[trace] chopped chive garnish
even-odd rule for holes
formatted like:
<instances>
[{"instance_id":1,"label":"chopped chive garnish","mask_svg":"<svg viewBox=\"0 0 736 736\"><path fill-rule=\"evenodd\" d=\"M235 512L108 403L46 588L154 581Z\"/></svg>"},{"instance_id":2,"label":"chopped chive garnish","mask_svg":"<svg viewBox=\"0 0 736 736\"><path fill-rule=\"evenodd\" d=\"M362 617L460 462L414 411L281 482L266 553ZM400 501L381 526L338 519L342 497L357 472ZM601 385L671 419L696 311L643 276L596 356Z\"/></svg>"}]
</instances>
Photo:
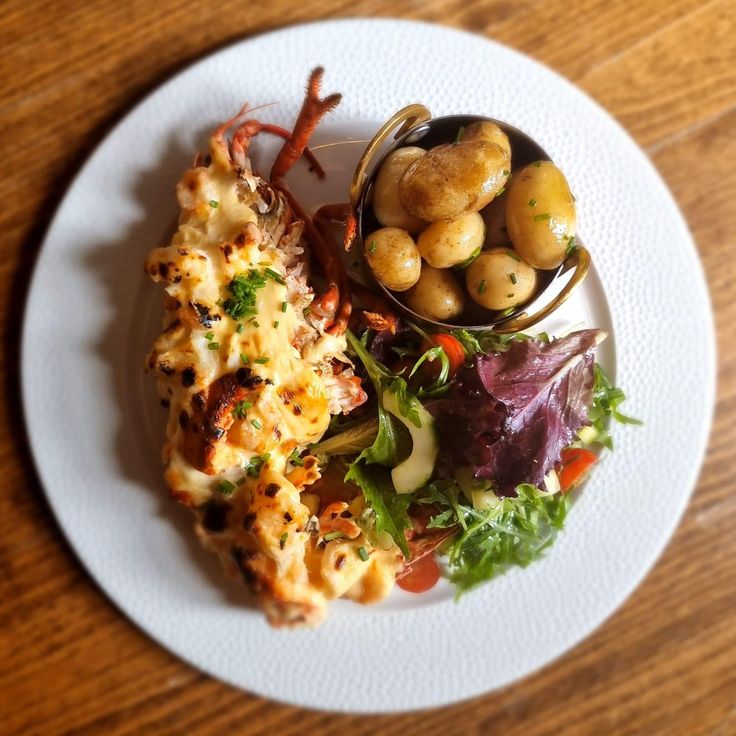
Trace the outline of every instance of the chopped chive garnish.
<instances>
[{"instance_id":1,"label":"chopped chive garnish","mask_svg":"<svg viewBox=\"0 0 736 736\"><path fill-rule=\"evenodd\" d=\"M500 196L506 191L506 187L502 187L498 192L496 196Z\"/></svg>"},{"instance_id":2,"label":"chopped chive garnish","mask_svg":"<svg viewBox=\"0 0 736 736\"><path fill-rule=\"evenodd\" d=\"M532 198L528 201L528 206L533 207L535 207L537 203L536 199Z\"/></svg>"},{"instance_id":3,"label":"chopped chive garnish","mask_svg":"<svg viewBox=\"0 0 736 736\"><path fill-rule=\"evenodd\" d=\"M222 480L217 484L216 489L218 492L225 496L230 496L234 492L235 488L234 484L227 480Z\"/></svg>"},{"instance_id":4,"label":"chopped chive garnish","mask_svg":"<svg viewBox=\"0 0 736 736\"><path fill-rule=\"evenodd\" d=\"M305 464L303 460L299 455L299 451L295 447L291 454L288 458L288 461L293 465L301 467Z\"/></svg>"},{"instance_id":5,"label":"chopped chive garnish","mask_svg":"<svg viewBox=\"0 0 736 736\"><path fill-rule=\"evenodd\" d=\"M269 362L269 358L265 356L253 360L257 364L265 364Z\"/></svg>"},{"instance_id":6,"label":"chopped chive garnish","mask_svg":"<svg viewBox=\"0 0 736 736\"><path fill-rule=\"evenodd\" d=\"M216 350L220 348L219 342L211 342L206 346L211 350Z\"/></svg>"},{"instance_id":7,"label":"chopped chive garnish","mask_svg":"<svg viewBox=\"0 0 736 736\"><path fill-rule=\"evenodd\" d=\"M535 161L533 165L538 168L539 167L541 166L541 161Z\"/></svg>"},{"instance_id":8,"label":"chopped chive garnish","mask_svg":"<svg viewBox=\"0 0 736 736\"><path fill-rule=\"evenodd\" d=\"M509 257L518 262L522 262L520 256L513 251L509 251L507 254Z\"/></svg>"},{"instance_id":9,"label":"chopped chive garnish","mask_svg":"<svg viewBox=\"0 0 736 736\"><path fill-rule=\"evenodd\" d=\"M204 336L207 341L212 340L214 336L214 332L210 331L206 333L205 334Z\"/></svg>"},{"instance_id":10,"label":"chopped chive garnish","mask_svg":"<svg viewBox=\"0 0 736 736\"><path fill-rule=\"evenodd\" d=\"M513 298L514 296L514 294L512 293L510 293L506 295L508 299L509 298Z\"/></svg>"},{"instance_id":11,"label":"chopped chive garnish","mask_svg":"<svg viewBox=\"0 0 736 736\"><path fill-rule=\"evenodd\" d=\"M336 530L323 535L323 539L328 542L344 536L346 536L341 532Z\"/></svg>"},{"instance_id":12,"label":"chopped chive garnish","mask_svg":"<svg viewBox=\"0 0 736 736\"><path fill-rule=\"evenodd\" d=\"M551 219L551 214L549 213L543 213L538 215L534 216L534 221L543 221Z\"/></svg>"},{"instance_id":13,"label":"chopped chive garnish","mask_svg":"<svg viewBox=\"0 0 736 736\"><path fill-rule=\"evenodd\" d=\"M372 240L369 246L369 251L371 254L375 254L377 247L375 240Z\"/></svg>"},{"instance_id":14,"label":"chopped chive garnish","mask_svg":"<svg viewBox=\"0 0 736 736\"><path fill-rule=\"evenodd\" d=\"M234 406L232 412L235 417L241 419L245 419L247 410L252 407L252 403L247 401L238 401Z\"/></svg>"},{"instance_id":15,"label":"chopped chive garnish","mask_svg":"<svg viewBox=\"0 0 736 736\"><path fill-rule=\"evenodd\" d=\"M257 320L253 320L252 323L255 326L253 327L259 328L260 326L259 322Z\"/></svg>"},{"instance_id":16,"label":"chopped chive garnish","mask_svg":"<svg viewBox=\"0 0 736 736\"><path fill-rule=\"evenodd\" d=\"M241 486L246 482L247 478L247 476L242 476L236 480L236 484L237 486Z\"/></svg>"},{"instance_id":17,"label":"chopped chive garnish","mask_svg":"<svg viewBox=\"0 0 736 736\"><path fill-rule=\"evenodd\" d=\"M237 333L240 334L243 332L244 328L244 324L242 323L238 323L236 330Z\"/></svg>"},{"instance_id":18,"label":"chopped chive garnish","mask_svg":"<svg viewBox=\"0 0 736 736\"><path fill-rule=\"evenodd\" d=\"M305 317L310 314L312 310L311 307L312 306L308 306L303 309L303 314Z\"/></svg>"},{"instance_id":19,"label":"chopped chive garnish","mask_svg":"<svg viewBox=\"0 0 736 736\"><path fill-rule=\"evenodd\" d=\"M279 327L279 321L277 320L276 319L273 323L273 328L275 329Z\"/></svg>"},{"instance_id":20,"label":"chopped chive garnish","mask_svg":"<svg viewBox=\"0 0 736 736\"><path fill-rule=\"evenodd\" d=\"M515 285L517 282L517 278L516 276L513 272L509 274L509 276L511 283Z\"/></svg>"},{"instance_id":21,"label":"chopped chive garnish","mask_svg":"<svg viewBox=\"0 0 736 736\"><path fill-rule=\"evenodd\" d=\"M249 360L248 356L242 353L240 353L240 360L244 365L248 365L249 364Z\"/></svg>"},{"instance_id":22,"label":"chopped chive garnish","mask_svg":"<svg viewBox=\"0 0 736 736\"><path fill-rule=\"evenodd\" d=\"M279 273L270 267L266 267L264 273L270 278L281 285L285 285L285 281Z\"/></svg>"},{"instance_id":23,"label":"chopped chive garnish","mask_svg":"<svg viewBox=\"0 0 736 736\"><path fill-rule=\"evenodd\" d=\"M455 143L459 143L461 141L464 134L464 126L461 126L458 131L457 135L456 136Z\"/></svg>"},{"instance_id":24,"label":"chopped chive garnish","mask_svg":"<svg viewBox=\"0 0 736 736\"><path fill-rule=\"evenodd\" d=\"M509 307L501 312L501 316L505 317L511 314L515 311L516 307Z\"/></svg>"},{"instance_id":25,"label":"chopped chive garnish","mask_svg":"<svg viewBox=\"0 0 736 736\"><path fill-rule=\"evenodd\" d=\"M281 305L281 311L282 313L286 313L287 309L287 303L285 300Z\"/></svg>"},{"instance_id":26,"label":"chopped chive garnish","mask_svg":"<svg viewBox=\"0 0 736 736\"><path fill-rule=\"evenodd\" d=\"M369 555L367 551L364 546L360 546L357 551L358 555L362 561L368 561L369 557Z\"/></svg>"},{"instance_id":27,"label":"chopped chive garnish","mask_svg":"<svg viewBox=\"0 0 736 736\"><path fill-rule=\"evenodd\" d=\"M214 200L210 200L210 202L209 203L212 208L217 208L219 205L218 201Z\"/></svg>"},{"instance_id":28,"label":"chopped chive garnish","mask_svg":"<svg viewBox=\"0 0 736 736\"><path fill-rule=\"evenodd\" d=\"M482 279L479 284L478 287L478 292L479 294L483 294L486 290L487 287L485 279Z\"/></svg>"},{"instance_id":29,"label":"chopped chive garnish","mask_svg":"<svg viewBox=\"0 0 736 736\"><path fill-rule=\"evenodd\" d=\"M281 550L283 550L288 537L288 532L284 532L281 536L279 540L279 545Z\"/></svg>"},{"instance_id":30,"label":"chopped chive garnish","mask_svg":"<svg viewBox=\"0 0 736 736\"><path fill-rule=\"evenodd\" d=\"M505 176L509 176L510 172L509 170L503 170L503 175Z\"/></svg>"},{"instance_id":31,"label":"chopped chive garnish","mask_svg":"<svg viewBox=\"0 0 736 736\"><path fill-rule=\"evenodd\" d=\"M261 430L263 425L262 424L259 420L255 418L251 420L251 423L254 428L258 430Z\"/></svg>"},{"instance_id":32,"label":"chopped chive garnish","mask_svg":"<svg viewBox=\"0 0 736 736\"><path fill-rule=\"evenodd\" d=\"M568 245L566 251L566 256L571 255L576 249L576 237L573 235L568 238Z\"/></svg>"}]
</instances>

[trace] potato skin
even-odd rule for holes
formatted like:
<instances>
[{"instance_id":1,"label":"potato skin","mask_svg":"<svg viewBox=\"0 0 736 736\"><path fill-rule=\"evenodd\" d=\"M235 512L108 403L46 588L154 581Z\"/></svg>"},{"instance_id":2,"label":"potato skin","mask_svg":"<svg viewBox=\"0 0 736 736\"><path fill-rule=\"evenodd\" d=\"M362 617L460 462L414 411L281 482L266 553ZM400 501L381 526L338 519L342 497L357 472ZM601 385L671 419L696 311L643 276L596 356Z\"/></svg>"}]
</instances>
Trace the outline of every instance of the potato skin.
<instances>
[{"instance_id":1,"label":"potato skin","mask_svg":"<svg viewBox=\"0 0 736 736\"><path fill-rule=\"evenodd\" d=\"M483 219L478 212L468 212L453 220L447 221L443 220L430 224L419 236L417 240L417 246L421 255L425 261L435 268L448 268L459 264L466 260L483 245L485 230Z\"/></svg>"},{"instance_id":2,"label":"potato skin","mask_svg":"<svg viewBox=\"0 0 736 736\"><path fill-rule=\"evenodd\" d=\"M486 228L484 243L484 248L506 247L511 245L511 243L506 225L506 205L508 194L508 186L506 190L494 198L481 212Z\"/></svg>"},{"instance_id":3,"label":"potato skin","mask_svg":"<svg viewBox=\"0 0 736 736\"><path fill-rule=\"evenodd\" d=\"M570 238L576 234L576 209L573 197L563 173L551 161L538 161L527 166L514 176L509 187L506 208L506 224L510 238L516 250L528 264L543 270L554 269L564 261Z\"/></svg>"},{"instance_id":4,"label":"potato skin","mask_svg":"<svg viewBox=\"0 0 736 736\"><path fill-rule=\"evenodd\" d=\"M488 121L479 121L466 125L460 138L461 141L480 140L485 140L497 144L506 154L509 159L511 158L511 145L508 137L504 131L495 123Z\"/></svg>"},{"instance_id":5,"label":"potato skin","mask_svg":"<svg viewBox=\"0 0 736 736\"><path fill-rule=\"evenodd\" d=\"M512 250L507 248L497 248L481 253L465 271L467 291L474 301L487 309L502 310L522 304L535 294L537 286L537 271L523 260Z\"/></svg>"},{"instance_id":6,"label":"potato skin","mask_svg":"<svg viewBox=\"0 0 736 736\"><path fill-rule=\"evenodd\" d=\"M424 264L419 281L406 293L405 302L414 311L427 318L438 321L446 321L463 313L465 298L463 290L453 273L447 269L437 269Z\"/></svg>"},{"instance_id":7,"label":"potato skin","mask_svg":"<svg viewBox=\"0 0 736 736\"><path fill-rule=\"evenodd\" d=\"M418 218L432 222L439 220L452 220L466 212L479 210L489 203L505 185L510 169L510 159L497 144L482 139L441 145L432 149L424 156L411 163L400 180L399 189L401 203L408 212Z\"/></svg>"},{"instance_id":8,"label":"potato skin","mask_svg":"<svg viewBox=\"0 0 736 736\"><path fill-rule=\"evenodd\" d=\"M401 228L413 234L419 231L426 223L422 220L409 214L402 205L399 196L399 181L409 165L427 152L422 148L409 146L397 149L390 154L381 166L374 183L372 205L375 216L381 225Z\"/></svg>"},{"instance_id":9,"label":"potato skin","mask_svg":"<svg viewBox=\"0 0 736 736\"><path fill-rule=\"evenodd\" d=\"M404 291L416 284L420 276L421 268L421 257L414 241L407 231L398 228L386 227L375 231L366 237L364 245L366 259L376 278L389 289L396 291Z\"/></svg>"}]
</instances>

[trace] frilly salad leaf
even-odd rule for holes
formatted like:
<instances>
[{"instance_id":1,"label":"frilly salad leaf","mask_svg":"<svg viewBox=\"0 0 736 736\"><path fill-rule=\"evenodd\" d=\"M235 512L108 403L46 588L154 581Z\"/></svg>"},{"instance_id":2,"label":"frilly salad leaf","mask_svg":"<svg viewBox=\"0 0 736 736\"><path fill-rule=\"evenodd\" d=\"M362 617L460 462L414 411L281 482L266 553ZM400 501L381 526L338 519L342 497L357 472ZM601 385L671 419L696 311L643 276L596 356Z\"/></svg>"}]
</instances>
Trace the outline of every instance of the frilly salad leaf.
<instances>
[{"instance_id":1,"label":"frilly salad leaf","mask_svg":"<svg viewBox=\"0 0 736 736\"><path fill-rule=\"evenodd\" d=\"M472 366L460 370L451 398L432 402L432 412L438 418L441 446L451 462L473 465L476 477L491 479L499 496L513 496L517 486L523 483L539 486L546 475L560 459L561 450L571 443L578 429L588 423L588 413L593 403L594 369L594 349L607 335L601 330L583 330L549 342L537 339L514 340L508 343L504 352L476 355Z\"/></svg>"},{"instance_id":2,"label":"frilly salad leaf","mask_svg":"<svg viewBox=\"0 0 736 736\"><path fill-rule=\"evenodd\" d=\"M385 532L389 534L404 555L408 559L410 555L404 530L411 528L411 523L407 511L409 505L412 500L410 496L397 494L391 482L390 474L387 469L377 465L366 465L358 461L351 463L345 481L352 481L360 487L367 503L375 515L375 530L379 535Z\"/></svg>"}]
</instances>

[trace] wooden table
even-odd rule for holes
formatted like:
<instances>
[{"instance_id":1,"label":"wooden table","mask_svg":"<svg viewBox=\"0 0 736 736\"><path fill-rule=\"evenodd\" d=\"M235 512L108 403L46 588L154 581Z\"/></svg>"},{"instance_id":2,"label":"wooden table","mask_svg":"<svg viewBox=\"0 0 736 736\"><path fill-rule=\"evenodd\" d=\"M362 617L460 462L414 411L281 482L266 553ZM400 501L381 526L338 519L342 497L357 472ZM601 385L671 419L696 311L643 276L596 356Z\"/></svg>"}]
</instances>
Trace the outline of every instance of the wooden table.
<instances>
[{"instance_id":1,"label":"wooden table","mask_svg":"<svg viewBox=\"0 0 736 736\"><path fill-rule=\"evenodd\" d=\"M726 736L736 733L736 260L736 22L736 4L727 0L439 0L382 2L335 0L193 3L172 0L90 1L5 0L0 16L0 137L5 173L0 185L2 335L5 360L2 367L6 400L0 409L0 454L3 470L0 500L0 733L77 733L400 734L609 735ZM22 309L34 259L47 225L72 176L107 131L140 98L179 69L223 44L286 24L322 18L373 14L418 18L470 29L519 49L560 71L607 107L646 150L671 187L693 230L710 285L719 339L719 389L715 423L706 464L687 514L661 560L629 601L589 639L546 669L504 690L456 706L418 714L371 718L332 715L279 705L232 689L184 665L137 630L105 599L71 553L49 511L31 463L19 407L18 350ZM662 327L680 340L676 324Z\"/></svg>"}]
</instances>

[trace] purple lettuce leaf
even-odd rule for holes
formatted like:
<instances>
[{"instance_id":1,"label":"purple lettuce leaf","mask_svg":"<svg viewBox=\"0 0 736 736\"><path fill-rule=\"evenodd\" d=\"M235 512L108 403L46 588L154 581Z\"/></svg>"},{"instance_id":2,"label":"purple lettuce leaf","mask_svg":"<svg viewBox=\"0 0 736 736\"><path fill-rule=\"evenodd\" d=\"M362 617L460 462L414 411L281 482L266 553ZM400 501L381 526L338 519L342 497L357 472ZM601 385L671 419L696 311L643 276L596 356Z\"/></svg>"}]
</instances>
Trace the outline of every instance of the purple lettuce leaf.
<instances>
[{"instance_id":1,"label":"purple lettuce leaf","mask_svg":"<svg viewBox=\"0 0 736 736\"><path fill-rule=\"evenodd\" d=\"M545 476L559 461L562 449L572 442L578 429L588 423L587 415L592 402L594 375L594 348L606 335L600 330L582 330L548 343L537 340L514 340L505 352L475 356L473 365L458 372L450 399L433 402L432 413L436 416L442 450L450 464L468 464L474 467L476 477L493 480L500 495L513 495L519 483L541 484Z\"/></svg>"}]
</instances>

